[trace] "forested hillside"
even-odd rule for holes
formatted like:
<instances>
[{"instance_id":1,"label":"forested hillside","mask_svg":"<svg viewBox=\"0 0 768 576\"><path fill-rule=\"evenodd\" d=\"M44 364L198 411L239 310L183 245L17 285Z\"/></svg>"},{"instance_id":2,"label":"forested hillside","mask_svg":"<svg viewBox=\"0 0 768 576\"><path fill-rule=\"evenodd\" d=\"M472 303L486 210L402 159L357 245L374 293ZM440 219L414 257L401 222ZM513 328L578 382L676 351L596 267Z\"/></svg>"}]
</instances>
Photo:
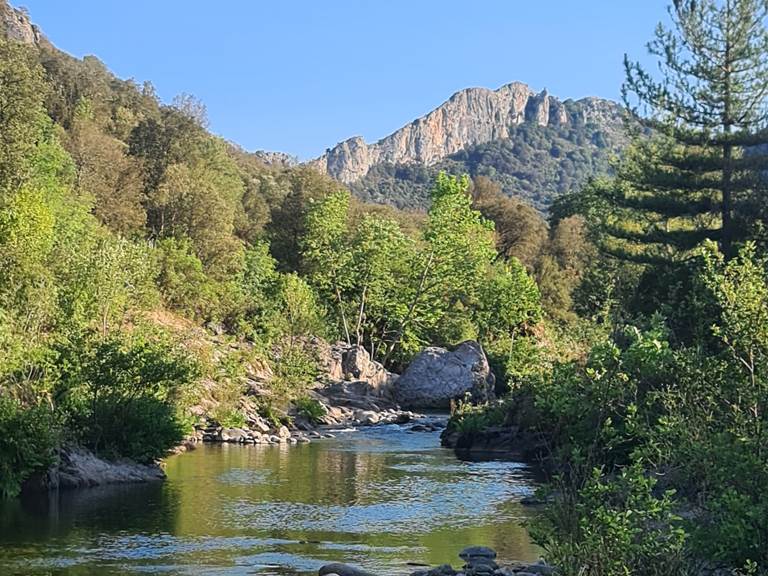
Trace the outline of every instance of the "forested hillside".
<instances>
[{"instance_id":1,"label":"forested hillside","mask_svg":"<svg viewBox=\"0 0 768 576\"><path fill-rule=\"evenodd\" d=\"M350 188L357 196L365 201L391 204L400 208L418 209L427 206L430 186L436 174L442 171L470 174L473 178L483 176L499 184L505 195L528 203L545 214L555 199L580 188L592 177L611 174L613 170L611 160L616 158L624 142L623 131L617 136L615 129L609 130L597 124L572 124L560 126L539 126L535 124L523 124L510 129L510 137L474 146L453 154L433 165L427 166L417 163L393 165L389 164L377 164L362 178L350 184Z\"/></svg>"},{"instance_id":2,"label":"forested hillside","mask_svg":"<svg viewBox=\"0 0 768 576\"><path fill-rule=\"evenodd\" d=\"M532 329L541 319L539 290L531 276L548 256L549 236L545 222L531 209L508 200L490 183L472 183L465 177L439 175L432 184L429 213L410 213L357 201L338 183L308 167L263 154L250 154L208 132L204 105L184 94L168 105L159 101L150 85L117 79L94 57L78 60L59 51L19 12L13 12L9 38L0 41L0 135L0 432L0 491L15 495L25 480L50 466L62 444L80 444L105 457L127 456L143 462L158 459L190 432L196 417L189 410L204 400L216 409L207 416L226 426L244 422L239 400L245 392L240 374L252 364L266 365L271 378L258 406L266 418L281 419L293 402L311 406L305 395L319 369L315 343L318 338L361 345L389 368L400 368L426 344L454 345L468 338L479 338L493 353L500 371L532 345ZM223 346L213 350L199 330L214 335ZM494 235L494 222L507 222L510 234Z\"/></svg>"}]
</instances>

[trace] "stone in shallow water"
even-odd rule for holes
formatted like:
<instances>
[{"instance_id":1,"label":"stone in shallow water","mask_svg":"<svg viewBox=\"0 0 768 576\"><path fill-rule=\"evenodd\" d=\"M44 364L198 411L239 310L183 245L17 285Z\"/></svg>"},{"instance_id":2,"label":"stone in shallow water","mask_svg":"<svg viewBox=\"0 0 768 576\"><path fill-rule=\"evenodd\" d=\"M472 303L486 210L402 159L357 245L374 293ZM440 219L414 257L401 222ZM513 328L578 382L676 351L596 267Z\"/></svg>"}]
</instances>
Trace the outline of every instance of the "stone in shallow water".
<instances>
[{"instance_id":1,"label":"stone in shallow water","mask_svg":"<svg viewBox=\"0 0 768 576\"><path fill-rule=\"evenodd\" d=\"M335 574L337 576L374 576L373 574L350 565L339 563L331 563L320 568L318 572L319 576L330 576Z\"/></svg>"},{"instance_id":2,"label":"stone in shallow water","mask_svg":"<svg viewBox=\"0 0 768 576\"><path fill-rule=\"evenodd\" d=\"M472 546L464 549L459 553L459 557L466 562L471 563L480 559L485 559L492 560L496 558L497 554L494 550L488 547L480 546Z\"/></svg>"}]
</instances>

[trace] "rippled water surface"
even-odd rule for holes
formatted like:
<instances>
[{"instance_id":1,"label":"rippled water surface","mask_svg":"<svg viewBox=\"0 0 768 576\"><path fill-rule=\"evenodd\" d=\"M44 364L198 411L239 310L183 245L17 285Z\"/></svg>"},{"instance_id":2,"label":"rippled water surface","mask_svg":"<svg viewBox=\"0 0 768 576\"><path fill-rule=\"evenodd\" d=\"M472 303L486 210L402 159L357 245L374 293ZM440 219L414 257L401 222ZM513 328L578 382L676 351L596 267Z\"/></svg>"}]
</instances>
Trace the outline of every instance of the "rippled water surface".
<instances>
[{"instance_id":1,"label":"rippled water surface","mask_svg":"<svg viewBox=\"0 0 768 576\"><path fill-rule=\"evenodd\" d=\"M168 480L162 484L85 489L0 504L0 575L61 575L74 576L155 574L178 575L286 575L315 573L318 567L333 560L358 564L380 574L405 574L414 569L406 563L458 563L457 552L468 544L492 545L505 560L534 560L538 555L521 524L527 513L518 502L532 491L530 474L523 466L510 462L461 462L450 451L439 448L438 433L410 433L398 426L388 426L338 434L337 438L296 446L258 446L208 445L167 460Z\"/></svg>"}]
</instances>

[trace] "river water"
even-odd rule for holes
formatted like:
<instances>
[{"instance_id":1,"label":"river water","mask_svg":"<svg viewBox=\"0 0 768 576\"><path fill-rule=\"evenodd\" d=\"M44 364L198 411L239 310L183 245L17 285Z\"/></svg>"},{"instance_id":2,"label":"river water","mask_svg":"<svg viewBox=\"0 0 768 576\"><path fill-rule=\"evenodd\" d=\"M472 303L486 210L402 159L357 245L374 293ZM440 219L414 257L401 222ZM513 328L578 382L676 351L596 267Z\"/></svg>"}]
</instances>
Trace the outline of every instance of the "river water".
<instances>
[{"instance_id":1,"label":"river water","mask_svg":"<svg viewBox=\"0 0 768 576\"><path fill-rule=\"evenodd\" d=\"M416 568L406 563L460 564L456 554L466 545L481 544L495 548L503 560L536 560L538 553L522 524L529 513L518 501L532 492L532 478L525 466L512 462L463 462L450 451L439 447L438 433L413 433L394 425L337 433L336 438L295 446L208 445L168 459L166 483L76 490L0 503L0 575L124 576L153 574L222 576L315 574L320 565L334 561L353 563L383 575L408 574Z\"/></svg>"}]
</instances>

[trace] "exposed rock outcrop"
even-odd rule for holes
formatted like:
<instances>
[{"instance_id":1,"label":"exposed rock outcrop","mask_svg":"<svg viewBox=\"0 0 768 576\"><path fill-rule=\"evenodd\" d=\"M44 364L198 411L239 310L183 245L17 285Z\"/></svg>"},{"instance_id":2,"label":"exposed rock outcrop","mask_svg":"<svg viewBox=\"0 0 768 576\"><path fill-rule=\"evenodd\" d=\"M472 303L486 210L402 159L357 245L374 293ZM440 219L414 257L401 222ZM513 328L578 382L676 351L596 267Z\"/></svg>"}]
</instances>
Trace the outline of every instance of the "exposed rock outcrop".
<instances>
[{"instance_id":1,"label":"exposed rock outcrop","mask_svg":"<svg viewBox=\"0 0 768 576\"><path fill-rule=\"evenodd\" d=\"M461 344L453 351L449 351L444 348L432 347L427 348L417 355L394 386L394 399L405 408L419 408L448 409L452 400L461 399L468 394L473 402L484 402L494 399L494 388L495 380L482 347L476 341L468 341Z\"/></svg>"},{"instance_id":2,"label":"exposed rock outcrop","mask_svg":"<svg viewBox=\"0 0 768 576\"><path fill-rule=\"evenodd\" d=\"M330 347L322 360L328 380L344 381L362 383L369 388L369 393L382 398L391 399L393 386L399 375L387 371L380 362L372 360L367 350L363 346L348 345L342 342L338 342Z\"/></svg>"},{"instance_id":3,"label":"exposed rock outcrop","mask_svg":"<svg viewBox=\"0 0 768 576\"><path fill-rule=\"evenodd\" d=\"M14 8L4 0L0 0L0 29L6 38L27 44L39 44L43 38L38 27L32 23L26 11Z\"/></svg>"},{"instance_id":4,"label":"exposed rock outcrop","mask_svg":"<svg viewBox=\"0 0 768 576\"><path fill-rule=\"evenodd\" d=\"M591 97L570 103L570 107L545 91L537 93L523 83L513 82L494 91L486 88L469 88L458 92L436 109L375 143L367 144L361 137L354 137L340 143L309 164L340 181L349 184L365 176L376 164L401 164L418 163L426 165L434 164L459 151L475 145L510 137L512 127L528 121L543 126L556 126L576 121L587 122L616 121L619 104Z\"/></svg>"},{"instance_id":5,"label":"exposed rock outcrop","mask_svg":"<svg viewBox=\"0 0 768 576\"><path fill-rule=\"evenodd\" d=\"M356 567L347 564L339 563L331 563L320 568L318 572L319 576L374 576L373 574Z\"/></svg>"},{"instance_id":6,"label":"exposed rock outcrop","mask_svg":"<svg viewBox=\"0 0 768 576\"><path fill-rule=\"evenodd\" d=\"M110 461L101 458L85 448L70 446L62 448L58 455L57 463L49 469L47 473L41 477L33 477L24 487L25 491L47 490L53 490L61 488L81 488L112 484L140 483L165 480L165 474L158 464L141 464L125 459Z\"/></svg>"},{"instance_id":7,"label":"exposed rock outcrop","mask_svg":"<svg viewBox=\"0 0 768 576\"><path fill-rule=\"evenodd\" d=\"M255 157L259 159L264 164L271 166L280 166L289 167L297 165L299 162L297 158L288 154L281 152L259 150L251 153Z\"/></svg>"}]
</instances>

